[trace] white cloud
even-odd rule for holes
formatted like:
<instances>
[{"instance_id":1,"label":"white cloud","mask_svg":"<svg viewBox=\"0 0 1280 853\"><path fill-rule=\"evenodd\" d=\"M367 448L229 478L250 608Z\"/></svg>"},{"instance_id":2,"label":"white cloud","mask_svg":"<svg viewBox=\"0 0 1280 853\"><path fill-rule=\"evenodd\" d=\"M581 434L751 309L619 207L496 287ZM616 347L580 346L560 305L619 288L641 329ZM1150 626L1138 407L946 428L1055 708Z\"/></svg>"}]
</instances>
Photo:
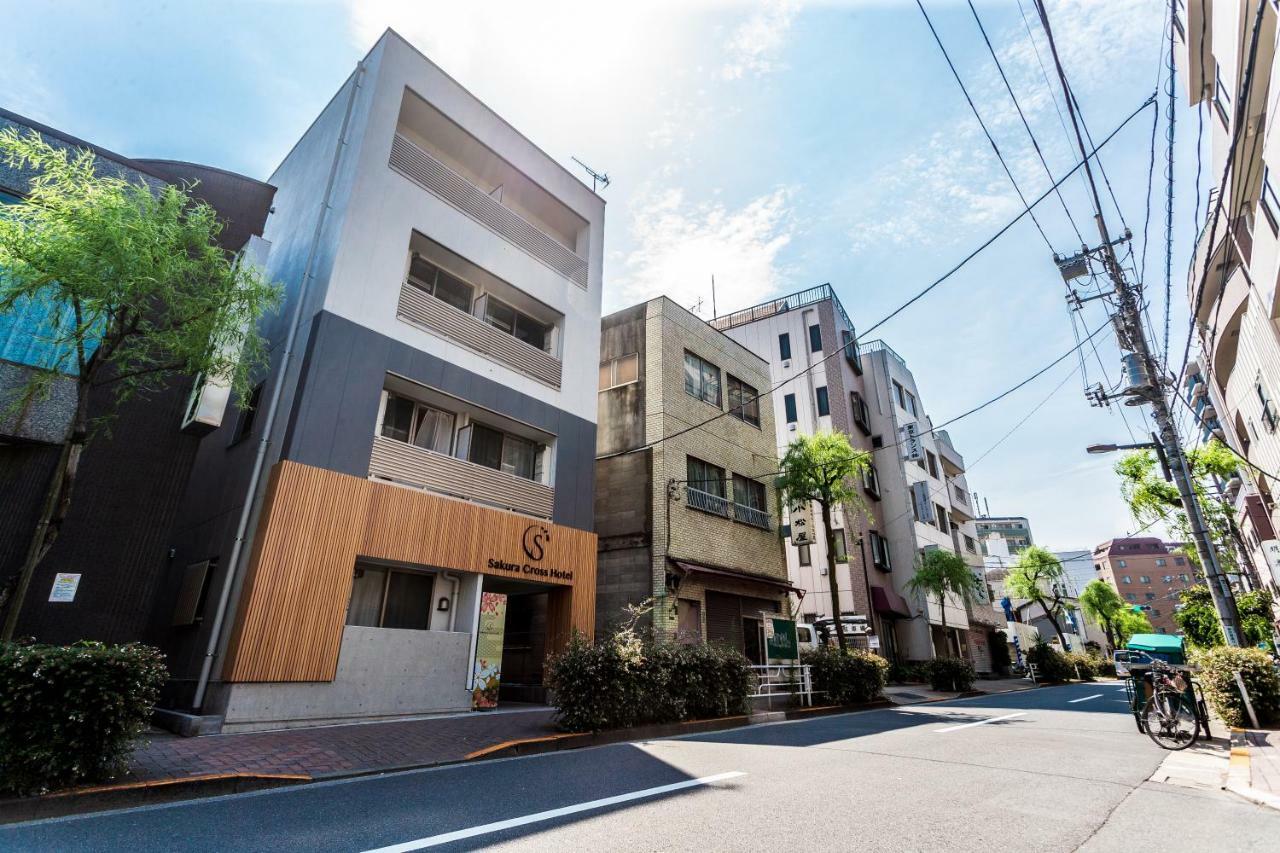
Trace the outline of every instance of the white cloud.
<instances>
[{"instance_id":1,"label":"white cloud","mask_svg":"<svg viewBox=\"0 0 1280 853\"><path fill-rule=\"evenodd\" d=\"M688 203L680 189L668 189L647 198L638 199L629 225L636 247L621 259L620 269L611 280L607 294L613 308L632 304L664 294L689 307L703 298L705 316L710 317L710 279L714 274L717 285L717 307L720 313L758 303L778 291L780 281L779 254L790 242L794 228L789 206L790 190L780 187L733 210L720 203Z\"/></svg>"},{"instance_id":2,"label":"white cloud","mask_svg":"<svg viewBox=\"0 0 1280 853\"><path fill-rule=\"evenodd\" d=\"M720 70L720 76L727 80L740 79L746 76L761 76L783 68L780 56L785 45L789 29L799 9L799 4L793 0L773 0L766 5L757 9L744 21L732 30L725 45L725 60Z\"/></svg>"}]
</instances>

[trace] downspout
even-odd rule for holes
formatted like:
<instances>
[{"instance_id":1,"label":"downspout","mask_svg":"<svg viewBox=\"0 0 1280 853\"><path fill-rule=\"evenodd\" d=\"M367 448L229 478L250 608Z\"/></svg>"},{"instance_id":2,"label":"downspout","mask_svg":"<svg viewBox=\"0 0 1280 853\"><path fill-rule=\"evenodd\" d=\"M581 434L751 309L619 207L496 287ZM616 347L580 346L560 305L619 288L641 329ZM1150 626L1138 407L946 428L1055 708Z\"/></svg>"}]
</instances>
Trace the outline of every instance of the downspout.
<instances>
[{"instance_id":1,"label":"downspout","mask_svg":"<svg viewBox=\"0 0 1280 853\"><path fill-rule=\"evenodd\" d=\"M327 181L323 199L296 300L284 349L275 380L236 532L226 575L220 592L216 611L192 704L193 710L201 711L225 621L231 593L242 556L270 443L271 435L278 412L285 382L308 294L319 243L329 210L331 197L343 151L349 143L347 137L352 112L366 69L363 59L357 65L352 88L346 107Z\"/></svg>"}]
</instances>

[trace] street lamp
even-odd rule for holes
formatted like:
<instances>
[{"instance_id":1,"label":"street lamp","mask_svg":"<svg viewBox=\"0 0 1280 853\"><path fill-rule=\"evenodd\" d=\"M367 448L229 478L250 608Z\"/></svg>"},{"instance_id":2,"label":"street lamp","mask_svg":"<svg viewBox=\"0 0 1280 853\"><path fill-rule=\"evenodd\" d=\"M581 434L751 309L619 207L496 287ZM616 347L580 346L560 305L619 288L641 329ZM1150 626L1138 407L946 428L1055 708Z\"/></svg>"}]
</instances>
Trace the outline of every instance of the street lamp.
<instances>
[{"instance_id":1,"label":"street lamp","mask_svg":"<svg viewBox=\"0 0 1280 853\"><path fill-rule=\"evenodd\" d=\"M1164 478L1167 482L1172 482L1172 476L1164 446L1158 441L1156 435L1152 433L1152 441L1127 444L1106 443L1089 445L1086 449L1087 454L1103 454L1121 450L1154 449L1160 462Z\"/></svg>"}]
</instances>

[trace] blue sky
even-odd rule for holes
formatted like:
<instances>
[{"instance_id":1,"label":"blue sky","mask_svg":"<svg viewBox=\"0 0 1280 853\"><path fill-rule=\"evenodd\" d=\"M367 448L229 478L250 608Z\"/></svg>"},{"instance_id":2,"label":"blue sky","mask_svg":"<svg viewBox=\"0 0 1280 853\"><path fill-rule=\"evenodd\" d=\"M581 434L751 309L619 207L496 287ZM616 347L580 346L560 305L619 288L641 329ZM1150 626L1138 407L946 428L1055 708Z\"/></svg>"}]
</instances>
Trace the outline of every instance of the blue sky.
<instances>
[{"instance_id":1,"label":"blue sky","mask_svg":"<svg viewBox=\"0 0 1280 853\"><path fill-rule=\"evenodd\" d=\"M715 274L720 312L830 281L859 327L866 327L946 270L1021 209L913 2L773 3L469 3L386 0L246 3L65 2L8 15L0 39L0 105L130 156L197 160L265 179L384 28L393 26L548 152L572 167L571 154L608 173L605 308L610 311L663 292L710 315L710 277ZM1074 345L1061 281L1038 232L1025 220L943 286L876 332L908 360L937 424L1010 386ZM996 513L1027 515L1038 540L1054 548L1084 548L1133 529L1105 457L1087 457L1081 448L1096 441L1130 439L1118 412L1089 408L1070 360L1026 388L949 429L960 451L972 464L1042 401L1039 411L970 471L970 483ZM1100 140L1156 88L1164 0L1049 0L1055 35L1091 131ZM1028 198L1049 186L965 2L927 0L925 5ZM1033 17L1030 37L1016 0L976 4L1055 175L1075 161L1032 45L1046 47ZM1173 323L1177 355L1186 331L1185 269L1193 237L1195 115L1179 97ZM1127 224L1142 234L1151 128L1149 110L1105 150L1104 161ZM1158 161L1147 275L1156 325L1163 327L1163 200ZM1055 249L1071 251L1078 242L1061 209L1046 201L1036 211ZM1096 238L1080 180L1063 189L1085 238ZM1119 372L1116 347L1107 339L1099 347L1110 382ZM1128 425L1140 440L1146 429L1140 411L1127 411ZM1085 316L1091 329L1104 319L1096 304ZM1090 352L1089 383L1103 379Z\"/></svg>"}]
</instances>

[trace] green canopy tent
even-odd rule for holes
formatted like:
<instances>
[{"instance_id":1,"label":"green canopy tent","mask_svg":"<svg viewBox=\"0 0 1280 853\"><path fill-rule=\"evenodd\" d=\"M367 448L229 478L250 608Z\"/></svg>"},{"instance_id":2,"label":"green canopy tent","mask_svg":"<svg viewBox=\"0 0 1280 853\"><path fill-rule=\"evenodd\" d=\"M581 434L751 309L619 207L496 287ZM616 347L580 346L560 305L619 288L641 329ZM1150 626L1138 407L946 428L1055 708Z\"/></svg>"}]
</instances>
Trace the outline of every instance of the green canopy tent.
<instances>
[{"instance_id":1,"label":"green canopy tent","mask_svg":"<svg viewBox=\"0 0 1280 853\"><path fill-rule=\"evenodd\" d=\"M1126 648L1133 651L1142 651L1169 664L1185 664L1185 655L1182 638L1178 636L1165 634L1135 634L1128 641Z\"/></svg>"}]
</instances>

